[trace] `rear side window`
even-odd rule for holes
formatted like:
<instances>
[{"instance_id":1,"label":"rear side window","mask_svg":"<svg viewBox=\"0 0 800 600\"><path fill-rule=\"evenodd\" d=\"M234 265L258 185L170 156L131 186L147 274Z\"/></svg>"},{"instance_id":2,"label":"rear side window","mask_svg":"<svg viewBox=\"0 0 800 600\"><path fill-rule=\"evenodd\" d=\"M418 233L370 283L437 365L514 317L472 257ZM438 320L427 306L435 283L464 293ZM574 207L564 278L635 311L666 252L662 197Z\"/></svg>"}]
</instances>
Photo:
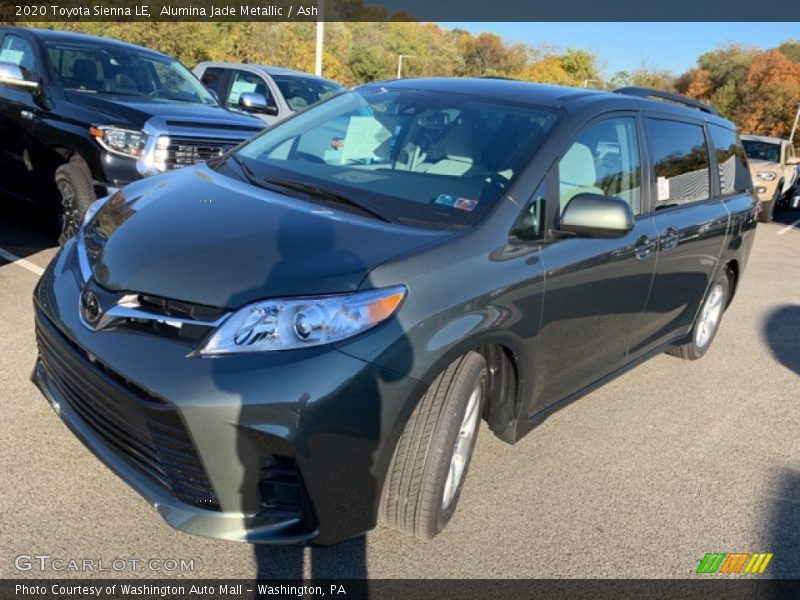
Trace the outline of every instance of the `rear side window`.
<instances>
[{"instance_id":1,"label":"rear side window","mask_svg":"<svg viewBox=\"0 0 800 600\"><path fill-rule=\"evenodd\" d=\"M203 73L201 80L204 85L209 89L212 90L219 95L222 82L224 78L224 69L218 68L208 68Z\"/></svg>"},{"instance_id":2,"label":"rear side window","mask_svg":"<svg viewBox=\"0 0 800 600\"><path fill-rule=\"evenodd\" d=\"M707 200L710 196L710 182L709 159L703 128L699 125L662 119L647 119L647 126L651 157L653 161L657 185L655 209Z\"/></svg>"},{"instance_id":3,"label":"rear side window","mask_svg":"<svg viewBox=\"0 0 800 600\"><path fill-rule=\"evenodd\" d=\"M725 195L747 191L751 186L750 177L744 151L738 141L735 131L716 125L711 124L709 127L717 161L720 189L720 194Z\"/></svg>"}]
</instances>

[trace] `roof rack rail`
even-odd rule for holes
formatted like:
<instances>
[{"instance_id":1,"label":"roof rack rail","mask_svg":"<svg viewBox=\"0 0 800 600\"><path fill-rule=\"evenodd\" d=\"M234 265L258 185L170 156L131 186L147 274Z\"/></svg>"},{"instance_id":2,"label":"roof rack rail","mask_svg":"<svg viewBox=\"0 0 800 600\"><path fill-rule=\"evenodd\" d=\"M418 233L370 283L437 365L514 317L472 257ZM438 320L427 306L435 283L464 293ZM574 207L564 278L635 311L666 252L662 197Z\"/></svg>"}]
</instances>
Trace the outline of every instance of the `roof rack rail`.
<instances>
[{"instance_id":1,"label":"roof rack rail","mask_svg":"<svg viewBox=\"0 0 800 600\"><path fill-rule=\"evenodd\" d=\"M644 98L656 98L680 104L717 116L720 114L714 108L707 104L675 94L649 88L631 86L620 88L613 91L615 93Z\"/></svg>"}]
</instances>

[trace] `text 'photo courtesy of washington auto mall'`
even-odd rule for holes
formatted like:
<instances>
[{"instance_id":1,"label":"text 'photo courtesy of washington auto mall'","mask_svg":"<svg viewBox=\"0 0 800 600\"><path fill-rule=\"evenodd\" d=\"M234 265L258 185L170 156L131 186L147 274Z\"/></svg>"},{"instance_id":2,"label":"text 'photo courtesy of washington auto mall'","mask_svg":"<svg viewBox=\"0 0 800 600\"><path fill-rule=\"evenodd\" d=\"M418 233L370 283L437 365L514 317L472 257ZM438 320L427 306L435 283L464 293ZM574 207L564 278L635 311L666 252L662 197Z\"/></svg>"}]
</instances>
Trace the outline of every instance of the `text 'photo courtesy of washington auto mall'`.
<instances>
[{"instance_id":1,"label":"text 'photo courtesy of washington auto mall'","mask_svg":"<svg viewBox=\"0 0 800 600\"><path fill-rule=\"evenodd\" d=\"M556 7L399 0L272 2L2 2L0 21L0 598L286 597L415 598L773 598L800 595L800 133L800 8L772 15L733 0L724 22L713 20L705 1L627 10L623 2Z\"/></svg>"}]
</instances>

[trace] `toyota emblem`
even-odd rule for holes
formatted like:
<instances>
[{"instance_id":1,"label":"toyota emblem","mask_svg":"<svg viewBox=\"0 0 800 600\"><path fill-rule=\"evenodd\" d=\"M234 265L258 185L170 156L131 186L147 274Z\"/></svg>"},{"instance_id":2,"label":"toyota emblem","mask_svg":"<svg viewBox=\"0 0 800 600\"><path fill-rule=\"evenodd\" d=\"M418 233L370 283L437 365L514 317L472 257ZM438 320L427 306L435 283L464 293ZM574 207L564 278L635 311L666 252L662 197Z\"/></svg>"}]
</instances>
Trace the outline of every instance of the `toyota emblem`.
<instances>
[{"instance_id":1,"label":"toyota emblem","mask_svg":"<svg viewBox=\"0 0 800 600\"><path fill-rule=\"evenodd\" d=\"M80 310L82 318L90 325L96 325L101 315L100 304L99 300L95 293L90 290L86 289L81 293L80 304Z\"/></svg>"}]
</instances>

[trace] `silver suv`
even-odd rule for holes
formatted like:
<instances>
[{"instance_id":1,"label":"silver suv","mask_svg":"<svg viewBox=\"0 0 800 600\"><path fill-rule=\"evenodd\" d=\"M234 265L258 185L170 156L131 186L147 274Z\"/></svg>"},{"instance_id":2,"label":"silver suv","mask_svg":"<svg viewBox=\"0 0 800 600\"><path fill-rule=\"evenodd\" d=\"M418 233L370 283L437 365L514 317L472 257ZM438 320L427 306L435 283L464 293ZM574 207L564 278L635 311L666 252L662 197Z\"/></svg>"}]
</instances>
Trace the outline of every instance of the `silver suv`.
<instances>
[{"instance_id":1,"label":"silver suv","mask_svg":"<svg viewBox=\"0 0 800 600\"><path fill-rule=\"evenodd\" d=\"M222 105L231 109L240 110L257 116L270 125L286 118L342 90L343 86L335 82L303 72L279 67L237 63L211 62L200 62L192 72L211 90L217 95Z\"/></svg>"}]
</instances>

